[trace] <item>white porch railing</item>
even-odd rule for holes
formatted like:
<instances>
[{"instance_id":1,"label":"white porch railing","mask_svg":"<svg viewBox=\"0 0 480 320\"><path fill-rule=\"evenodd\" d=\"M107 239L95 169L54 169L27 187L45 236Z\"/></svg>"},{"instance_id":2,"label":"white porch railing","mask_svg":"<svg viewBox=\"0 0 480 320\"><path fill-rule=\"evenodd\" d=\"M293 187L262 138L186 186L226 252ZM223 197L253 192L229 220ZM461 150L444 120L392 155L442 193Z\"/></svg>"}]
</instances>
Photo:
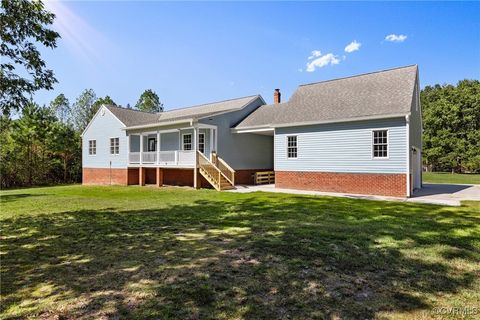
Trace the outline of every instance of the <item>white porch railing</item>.
<instances>
[{"instance_id":1,"label":"white porch railing","mask_svg":"<svg viewBox=\"0 0 480 320\"><path fill-rule=\"evenodd\" d=\"M157 152L143 152L142 161L144 163L156 163L157 159Z\"/></svg>"},{"instance_id":2,"label":"white porch railing","mask_svg":"<svg viewBox=\"0 0 480 320\"><path fill-rule=\"evenodd\" d=\"M140 163L140 152L129 152L129 163Z\"/></svg>"},{"instance_id":3,"label":"white porch railing","mask_svg":"<svg viewBox=\"0 0 480 320\"><path fill-rule=\"evenodd\" d=\"M195 166L195 152L192 150L185 151L181 150L172 150L174 151L146 152L129 152L129 164L154 164L166 166Z\"/></svg>"}]
</instances>

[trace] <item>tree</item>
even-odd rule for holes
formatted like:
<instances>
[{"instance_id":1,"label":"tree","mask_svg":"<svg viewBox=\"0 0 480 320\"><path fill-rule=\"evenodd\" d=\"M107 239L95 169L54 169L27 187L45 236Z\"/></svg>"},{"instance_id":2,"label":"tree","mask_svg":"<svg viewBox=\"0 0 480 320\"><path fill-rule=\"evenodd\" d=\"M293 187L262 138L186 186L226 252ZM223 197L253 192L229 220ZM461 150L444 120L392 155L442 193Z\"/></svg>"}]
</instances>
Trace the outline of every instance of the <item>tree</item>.
<instances>
[{"instance_id":1,"label":"tree","mask_svg":"<svg viewBox=\"0 0 480 320\"><path fill-rule=\"evenodd\" d=\"M1 56L0 73L0 105L3 114L10 114L12 110L17 111L27 106L33 93L41 89L51 90L56 80L52 70L48 69L34 43L39 43L49 48L56 48L56 42L60 35L47 27L53 23L55 15L45 10L42 1L14 0L1 0L0 21L0 36L1 40L0 51Z\"/></svg>"},{"instance_id":2,"label":"tree","mask_svg":"<svg viewBox=\"0 0 480 320\"><path fill-rule=\"evenodd\" d=\"M55 123L52 127L52 129L49 134L48 145L49 149L52 153L52 155L60 157L60 164L63 174L63 182L66 182L70 180L68 176L72 170L69 170L69 164L76 161L81 162L81 148L80 143L81 139L79 133L74 130L70 125L62 123ZM56 162L52 162L53 166Z\"/></svg>"},{"instance_id":3,"label":"tree","mask_svg":"<svg viewBox=\"0 0 480 320\"><path fill-rule=\"evenodd\" d=\"M58 120L65 124L70 122L71 114L71 107L69 101L65 96L64 94L60 94L51 102L49 107L50 107L51 112L56 116Z\"/></svg>"},{"instance_id":4,"label":"tree","mask_svg":"<svg viewBox=\"0 0 480 320\"><path fill-rule=\"evenodd\" d=\"M425 87L421 93L424 132L423 136L424 146L424 158L426 163L432 166L434 170L458 172L468 171L473 172L480 172L480 80L462 80L456 86L450 85L438 85Z\"/></svg>"},{"instance_id":5,"label":"tree","mask_svg":"<svg viewBox=\"0 0 480 320\"><path fill-rule=\"evenodd\" d=\"M21 118L14 122L12 136L14 143L18 144L21 148L18 153L22 160L22 164L17 164L18 168L17 174L25 176L25 180L22 184L32 185L37 184L47 179L47 171L48 163L46 160L48 153L45 147L48 133L56 119L47 108L43 108L32 102L24 107Z\"/></svg>"},{"instance_id":6,"label":"tree","mask_svg":"<svg viewBox=\"0 0 480 320\"><path fill-rule=\"evenodd\" d=\"M90 111L90 121L97 112L102 105L107 105L116 106L116 103L112 100L110 96L109 97L108 95L103 98L99 98L93 105L91 110Z\"/></svg>"},{"instance_id":7,"label":"tree","mask_svg":"<svg viewBox=\"0 0 480 320\"><path fill-rule=\"evenodd\" d=\"M163 112L163 103L161 103L159 97L153 90L149 89L143 92L140 97L136 105L135 104L135 108L141 111L150 112Z\"/></svg>"},{"instance_id":8,"label":"tree","mask_svg":"<svg viewBox=\"0 0 480 320\"><path fill-rule=\"evenodd\" d=\"M97 100L95 92L91 89L85 89L80 95L75 102L72 107L72 122L76 130L82 132L88 124L95 113L93 111L94 105Z\"/></svg>"},{"instance_id":9,"label":"tree","mask_svg":"<svg viewBox=\"0 0 480 320\"><path fill-rule=\"evenodd\" d=\"M54 116L49 108L41 107L34 103L30 103L23 110L18 119L11 119L4 116L0 118L0 187L5 188L17 186L25 186L72 182L79 181L81 176L81 143L79 132L75 131L71 125L62 123Z\"/></svg>"}]
</instances>

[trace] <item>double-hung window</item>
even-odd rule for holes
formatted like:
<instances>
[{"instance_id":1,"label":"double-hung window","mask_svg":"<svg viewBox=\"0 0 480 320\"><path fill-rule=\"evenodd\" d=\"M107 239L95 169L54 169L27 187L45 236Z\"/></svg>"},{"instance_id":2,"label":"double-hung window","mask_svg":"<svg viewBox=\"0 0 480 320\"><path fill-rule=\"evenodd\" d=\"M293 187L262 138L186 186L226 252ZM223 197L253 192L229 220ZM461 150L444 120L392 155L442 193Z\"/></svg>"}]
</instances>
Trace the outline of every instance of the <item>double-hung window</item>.
<instances>
[{"instance_id":1,"label":"double-hung window","mask_svg":"<svg viewBox=\"0 0 480 320\"><path fill-rule=\"evenodd\" d=\"M297 158L297 136L287 136L287 158L292 159Z\"/></svg>"},{"instance_id":2,"label":"double-hung window","mask_svg":"<svg viewBox=\"0 0 480 320\"><path fill-rule=\"evenodd\" d=\"M188 151L188 150L192 150L192 135L190 134L184 134L183 137L183 150Z\"/></svg>"},{"instance_id":3,"label":"double-hung window","mask_svg":"<svg viewBox=\"0 0 480 320\"><path fill-rule=\"evenodd\" d=\"M96 140L89 140L88 143L89 143L88 147L88 151L89 155L96 155Z\"/></svg>"},{"instance_id":4,"label":"double-hung window","mask_svg":"<svg viewBox=\"0 0 480 320\"><path fill-rule=\"evenodd\" d=\"M372 149L373 153L373 158L388 158L388 130L374 130L373 133Z\"/></svg>"},{"instance_id":5,"label":"double-hung window","mask_svg":"<svg viewBox=\"0 0 480 320\"><path fill-rule=\"evenodd\" d=\"M204 133L200 133L198 137L199 137L198 145L199 149L199 150L201 153L205 153L205 135Z\"/></svg>"},{"instance_id":6,"label":"double-hung window","mask_svg":"<svg viewBox=\"0 0 480 320\"><path fill-rule=\"evenodd\" d=\"M117 155L119 154L119 139L118 137L116 138L110 138L110 154Z\"/></svg>"}]
</instances>

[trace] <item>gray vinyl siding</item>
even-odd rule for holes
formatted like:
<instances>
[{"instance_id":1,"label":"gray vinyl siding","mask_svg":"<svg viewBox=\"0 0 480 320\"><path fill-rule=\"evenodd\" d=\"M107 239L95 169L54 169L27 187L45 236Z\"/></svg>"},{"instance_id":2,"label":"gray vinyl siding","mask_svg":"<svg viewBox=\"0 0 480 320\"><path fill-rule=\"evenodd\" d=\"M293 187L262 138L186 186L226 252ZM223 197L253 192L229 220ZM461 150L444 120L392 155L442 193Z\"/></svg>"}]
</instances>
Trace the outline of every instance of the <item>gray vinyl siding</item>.
<instances>
[{"instance_id":1,"label":"gray vinyl siding","mask_svg":"<svg viewBox=\"0 0 480 320\"><path fill-rule=\"evenodd\" d=\"M405 118L396 118L394 119L387 119L329 124L282 128L277 128L275 134L275 171L302 171L335 172L378 173L406 173L406 123ZM388 159L372 159L372 133L373 129L388 129L389 155ZM297 135L298 157L294 159L287 159L287 135Z\"/></svg>"},{"instance_id":2,"label":"gray vinyl siding","mask_svg":"<svg viewBox=\"0 0 480 320\"><path fill-rule=\"evenodd\" d=\"M263 103L262 99L257 99L241 110L224 114L201 120L202 123L214 125L218 126L218 155L222 158L233 168L237 170L242 169L273 169L273 137L271 136L244 133L240 134L231 132L231 128L236 125Z\"/></svg>"},{"instance_id":3,"label":"gray vinyl siding","mask_svg":"<svg viewBox=\"0 0 480 320\"><path fill-rule=\"evenodd\" d=\"M108 109L104 108L105 112L99 111L84 133L82 140L82 166L85 168L110 168L110 162L112 168L127 168L127 139L126 132L121 129L125 127ZM114 155L110 154L110 138L114 138L119 137L119 155ZM96 155L89 155L89 140L96 140Z\"/></svg>"}]
</instances>

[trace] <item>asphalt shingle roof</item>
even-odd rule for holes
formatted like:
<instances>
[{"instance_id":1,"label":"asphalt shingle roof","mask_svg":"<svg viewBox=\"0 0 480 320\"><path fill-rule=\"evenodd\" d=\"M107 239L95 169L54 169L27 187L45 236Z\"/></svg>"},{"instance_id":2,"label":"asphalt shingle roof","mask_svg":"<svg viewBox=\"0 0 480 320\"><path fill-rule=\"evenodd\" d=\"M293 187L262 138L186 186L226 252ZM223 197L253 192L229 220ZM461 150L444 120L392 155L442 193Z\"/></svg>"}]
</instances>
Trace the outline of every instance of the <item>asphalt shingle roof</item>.
<instances>
[{"instance_id":1,"label":"asphalt shingle roof","mask_svg":"<svg viewBox=\"0 0 480 320\"><path fill-rule=\"evenodd\" d=\"M338 79L303 85L299 86L292 96L287 102L275 105L265 105L259 108L237 125L236 129L293 124L344 120L374 116L383 116L405 114L409 113L412 101L417 71L417 66L415 65Z\"/></svg>"},{"instance_id":2,"label":"asphalt shingle roof","mask_svg":"<svg viewBox=\"0 0 480 320\"><path fill-rule=\"evenodd\" d=\"M220 113L239 110L260 97L259 95L254 95L245 97L210 103L184 108L176 109L159 113L154 113L144 112L136 110L113 106L106 106L116 117L128 127L152 124L161 124L167 122L176 121L186 119L197 119L214 115Z\"/></svg>"}]
</instances>

